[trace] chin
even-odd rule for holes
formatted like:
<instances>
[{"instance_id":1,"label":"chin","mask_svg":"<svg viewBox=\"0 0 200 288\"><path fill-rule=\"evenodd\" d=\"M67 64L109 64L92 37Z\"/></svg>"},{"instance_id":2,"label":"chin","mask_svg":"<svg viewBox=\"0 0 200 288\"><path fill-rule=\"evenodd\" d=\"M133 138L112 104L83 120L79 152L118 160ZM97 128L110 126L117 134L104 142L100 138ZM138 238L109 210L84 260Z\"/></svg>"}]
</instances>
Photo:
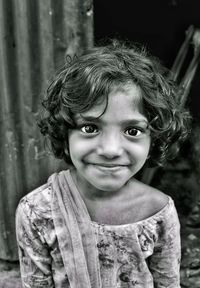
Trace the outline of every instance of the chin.
<instances>
[{"instance_id":1,"label":"chin","mask_svg":"<svg viewBox=\"0 0 200 288\"><path fill-rule=\"evenodd\" d=\"M126 183L127 182L120 183L122 182L118 183L110 183L105 181L102 183L97 183L97 182L92 184L91 182L92 186L94 187L98 190L108 192L115 192L121 189Z\"/></svg>"}]
</instances>

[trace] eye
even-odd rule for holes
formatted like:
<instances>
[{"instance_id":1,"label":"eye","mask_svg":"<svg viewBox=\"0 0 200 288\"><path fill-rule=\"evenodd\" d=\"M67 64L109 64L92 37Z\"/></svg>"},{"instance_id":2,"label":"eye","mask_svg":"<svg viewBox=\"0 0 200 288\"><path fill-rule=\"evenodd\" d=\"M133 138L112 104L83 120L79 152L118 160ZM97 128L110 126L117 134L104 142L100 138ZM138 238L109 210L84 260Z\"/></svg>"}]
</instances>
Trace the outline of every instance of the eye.
<instances>
[{"instance_id":1,"label":"eye","mask_svg":"<svg viewBox=\"0 0 200 288\"><path fill-rule=\"evenodd\" d=\"M99 131L96 125L90 124L86 124L88 125L85 125L81 127L81 131L84 133L90 134L93 133L97 133Z\"/></svg>"},{"instance_id":2,"label":"eye","mask_svg":"<svg viewBox=\"0 0 200 288\"><path fill-rule=\"evenodd\" d=\"M131 136L136 137L141 135L143 131L142 130L137 128L136 128L133 127L129 128L125 130L125 134L128 134L126 135Z\"/></svg>"}]
</instances>

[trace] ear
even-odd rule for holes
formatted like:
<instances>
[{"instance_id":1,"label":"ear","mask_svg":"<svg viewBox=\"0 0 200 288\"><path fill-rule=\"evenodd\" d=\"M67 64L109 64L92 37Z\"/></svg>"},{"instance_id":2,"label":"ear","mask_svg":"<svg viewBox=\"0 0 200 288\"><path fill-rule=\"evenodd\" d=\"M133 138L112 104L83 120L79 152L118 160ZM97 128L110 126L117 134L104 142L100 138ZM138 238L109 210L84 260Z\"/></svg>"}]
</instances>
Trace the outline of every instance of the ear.
<instances>
[{"instance_id":1,"label":"ear","mask_svg":"<svg viewBox=\"0 0 200 288\"><path fill-rule=\"evenodd\" d=\"M68 148L65 148L64 151L65 155L68 156L69 155Z\"/></svg>"},{"instance_id":2,"label":"ear","mask_svg":"<svg viewBox=\"0 0 200 288\"><path fill-rule=\"evenodd\" d=\"M68 141L65 140L64 145L64 152L66 156L66 157L70 157L69 148L69 146Z\"/></svg>"},{"instance_id":3,"label":"ear","mask_svg":"<svg viewBox=\"0 0 200 288\"><path fill-rule=\"evenodd\" d=\"M65 145L64 152L67 157L69 157L69 149L68 145Z\"/></svg>"},{"instance_id":4,"label":"ear","mask_svg":"<svg viewBox=\"0 0 200 288\"><path fill-rule=\"evenodd\" d=\"M66 147L65 145L64 152L64 157L63 157L65 161L67 164L68 165L73 165L73 163L72 163L69 151L69 149L68 144Z\"/></svg>"}]
</instances>

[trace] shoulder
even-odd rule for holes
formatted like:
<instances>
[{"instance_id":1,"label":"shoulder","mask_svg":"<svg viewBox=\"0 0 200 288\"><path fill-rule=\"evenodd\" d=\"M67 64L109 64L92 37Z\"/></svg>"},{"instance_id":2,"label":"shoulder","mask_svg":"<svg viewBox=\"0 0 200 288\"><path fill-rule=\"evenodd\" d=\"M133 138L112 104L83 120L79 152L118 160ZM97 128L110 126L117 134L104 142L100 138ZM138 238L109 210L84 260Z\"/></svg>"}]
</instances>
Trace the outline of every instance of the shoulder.
<instances>
[{"instance_id":1,"label":"shoulder","mask_svg":"<svg viewBox=\"0 0 200 288\"><path fill-rule=\"evenodd\" d=\"M150 204L151 202L152 214L154 214L160 211L166 207L169 203L170 199L170 197L161 191L153 187L143 184L144 186L143 190L144 188L145 192L144 193L145 197Z\"/></svg>"},{"instance_id":2,"label":"shoulder","mask_svg":"<svg viewBox=\"0 0 200 288\"><path fill-rule=\"evenodd\" d=\"M155 188L147 185L145 185L146 187L146 198L151 204L151 210L152 216L154 216L164 220L164 222L169 223L170 226L173 223L179 223L177 211L173 200L170 196Z\"/></svg>"},{"instance_id":3,"label":"shoulder","mask_svg":"<svg viewBox=\"0 0 200 288\"><path fill-rule=\"evenodd\" d=\"M16 210L16 214L15 223L17 240L19 244L23 247L28 245L30 248L30 245L34 247L35 244L39 245L42 243L47 243L51 245L55 239L55 232L51 206L51 200L52 196L51 189L49 189L49 185L45 184L45 185L39 187L29 193L21 199Z\"/></svg>"},{"instance_id":4,"label":"shoulder","mask_svg":"<svg viewBox=\"0 0 200 288\"><path fill-rule=\"evenodd\" d=\"M156 229L159 237L167 237L169 236L173 238L179 238L180 228L180 224L178 214L173 200L170 196L155 188L139 182L137 184L142 195L143 202L142 207L144 208L146 215L142 218L146 221L147 226L152 230Z\"/></svg>"},{"instance_id":5,"label":"shoulder","mask_svg":"<svg viewBox=\"0 0 200 288\"><path fill-rule=\"evenodd\" d=\"M51 189L48 184L44 184L30 192L21 199L18 205L16 212L16 217L19 218L24 219L28 219L32 222L37 220L35 219L43 218L47 219L51 218L51 200L52 196Z\"/></svg>"},{"instance_id":6,"label":"shoulder","mask_svg":"<svg viewBox=\"0 0 200 288\"><path fill-rule=\"evenodd\" d=\"M161 191L155 188L145 184L139 181L134 179L131 184L130 187L130 193L134 193L134 198L139 200L138 201L138 205L139 203L143 208L143 209L146 213L145 217L149 217L155 214L161 210L168 204L169 200L169 196L164 193Z\"/></svg>"},{"instance_id":7,"label":"shoulder","mask_svg":"<svg viewBox=\"0 0 200 288\"><path fill-rule=\"evenodd\" d=\"M173 200L170 196L155 188L147 185L139 181L134 180L131 186L132 194L132 202L131 206L133 207L132 211L138 211L137 214L139 218L138 220L142 220L149 219L155 221L159 223L164 223L161 225L165 225L168 227L172 225L179 227L180 225L178 216L175 205Z\"/></svg>"},{"instance_id":8,"label":"shoulder","mask_svg":"<svg viewBox=\"0 0 200 288\"><path fill-rule=\"evenodd\" d=\"M141 187L144 191L144 199L146 199L146 205L150 220L152 220L159 225L165 230L168 231L171 229L175 229L175 230L179 231L180 227L180 225L177 211L173 200L170 196L155 188L142 183L140 183Z\"/></svg>"}]
</instances>

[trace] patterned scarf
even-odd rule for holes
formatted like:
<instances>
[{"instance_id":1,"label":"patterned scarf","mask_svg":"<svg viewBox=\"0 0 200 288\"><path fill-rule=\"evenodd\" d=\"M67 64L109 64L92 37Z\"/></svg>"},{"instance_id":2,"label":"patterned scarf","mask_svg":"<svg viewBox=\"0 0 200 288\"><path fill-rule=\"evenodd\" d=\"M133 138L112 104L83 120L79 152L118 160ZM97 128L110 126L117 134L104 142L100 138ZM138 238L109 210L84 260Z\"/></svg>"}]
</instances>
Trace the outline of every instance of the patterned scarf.
<instances>
[{"instance_id":1,"label":"patterned scarf","mask_svg":"<svg viewBox=\"0 0 200 288\"><path fill-rule=\"evenodd\" d=\"M84 202L74 183L69 170L58 173L54 173L51 177L50 175L48 182L51 187L53 193L52 210L55 228L62 257L71 288L101 288L100 268L99 267L97 244L95 238L95 236L91 224L91 220Z\"/></svg>"}]
</instances>

